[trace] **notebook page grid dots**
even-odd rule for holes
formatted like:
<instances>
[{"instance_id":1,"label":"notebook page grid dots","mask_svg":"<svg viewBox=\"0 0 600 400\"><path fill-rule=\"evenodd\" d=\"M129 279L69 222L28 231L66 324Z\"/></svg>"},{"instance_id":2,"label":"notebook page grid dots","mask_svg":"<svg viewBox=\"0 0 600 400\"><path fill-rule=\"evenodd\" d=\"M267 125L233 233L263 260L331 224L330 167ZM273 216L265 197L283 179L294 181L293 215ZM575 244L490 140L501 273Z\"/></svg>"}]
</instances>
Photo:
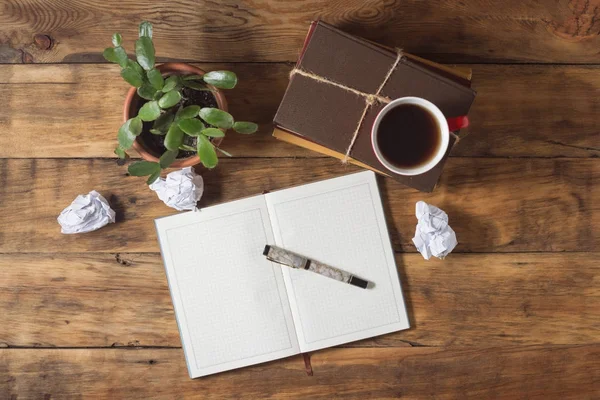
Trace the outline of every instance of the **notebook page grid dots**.
<instances>
[{"instance_id":1,"label":"notebook page grid dots","mask_svg":"<svg viewBox=\"0 0 600 400\"><path fill-rule=\"evenodd\" d=\"M376 283L375 289L365 290L305 271L293 270L289 271L293 287L293 294L300 319L305 342L309 344L323 340L399 322L400 314L392 286L387 262L368 184L364 184L306 197L301 197L283 202L272 201L283 247L339 268Z\"/></svg>"},{"instance_id":2,"label":"notebook page grid dots","mask_svg":"<svg viewBox=\"0 0 600 400\"><path fill-rule=\"evenodd\" d=\"M293 347L289 336L295 333L288 331L279 290L272 265L263 258L261 251L267 241L260 208L166 230L168 245L172 250L171 255L180 296L186 299L184 311L197 369L279 351ZM201 320L186 316L203 316Z\"/></svg>"}]
</instances>

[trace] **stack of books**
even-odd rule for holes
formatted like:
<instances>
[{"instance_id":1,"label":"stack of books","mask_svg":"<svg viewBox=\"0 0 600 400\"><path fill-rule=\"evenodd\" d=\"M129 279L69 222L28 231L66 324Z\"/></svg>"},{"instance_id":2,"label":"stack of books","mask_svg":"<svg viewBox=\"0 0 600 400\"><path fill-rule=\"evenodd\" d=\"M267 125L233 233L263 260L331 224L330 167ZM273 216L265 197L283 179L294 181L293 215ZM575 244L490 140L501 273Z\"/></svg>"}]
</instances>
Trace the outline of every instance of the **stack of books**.
<instances>
[{"instance_id":1,"label":"stack of books","mask_svg":"<svg viewBox=\"0 0 600 400\"><path fill-rule=\"evenodd\" d=\"M449 153L458 136L452 135L448 150L438 165L424 174L409 177L393 173L385 168L376 157L371 146L371 129L374 119L386 103L375 101L365 110L368 95L392 99L409 96L421 97L432 102L449 118L467 115L477 93L471 87L471 71L467 69L451 68L352 36L321 21L312 23L288 87L274 120L275 128L273 136L281 140L364 167L388 176L419 190L429 192L435 188Z\"/></svg>"}]
</instances>

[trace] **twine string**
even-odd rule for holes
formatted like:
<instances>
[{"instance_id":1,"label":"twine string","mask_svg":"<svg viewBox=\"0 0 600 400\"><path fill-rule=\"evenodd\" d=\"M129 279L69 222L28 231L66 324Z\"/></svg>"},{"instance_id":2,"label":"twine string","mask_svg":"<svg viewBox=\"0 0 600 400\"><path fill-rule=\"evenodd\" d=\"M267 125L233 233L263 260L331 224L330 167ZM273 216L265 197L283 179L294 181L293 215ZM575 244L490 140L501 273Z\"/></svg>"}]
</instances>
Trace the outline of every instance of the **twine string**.
<instances>
[{"instance_id":1,"label":"twine string","mask_svg":"<svg viewBox=\"0 0 600 400\"><path fill-rule=\"evenodd\" d=\"M375 93L367 93L305 70L300 68L296 67L290 72L290 78L297 74L319 82L342 89L359 97L365 98L365 106L354 131L352 134L352 138L348 146L342 161L344 164L348 162L353 148L367 113L371 106L375 103L388 104L391 100L388 96L381 96L381 92L385 86L403 57L403 53L401 49L396 49L396 59L388 71ZM459 137L451 132L451 137L452 135L458 143Z\"/></svg>"},{"instance_id":2,"label":"twine string","mask_svg":"<svg viewBox=\"0 0 600 400\"><path fill-rule=\"evenodd\" d=\"M376 102L387 104L392 100L389 97L383 96L380 93L388 81L401 60L403 55L403 54L401 49L396 49L397 53L396 58L389 70L374 94L363 92L356 89L297 67L290 72L290 78L297 74L314 80L319 82L339 88L365 99L365 106L354 131L352 134L352 138L342 161L343 163L347 163L352 149L354 146L364 119L370 107Z\"/></svg>"}]
</instances>

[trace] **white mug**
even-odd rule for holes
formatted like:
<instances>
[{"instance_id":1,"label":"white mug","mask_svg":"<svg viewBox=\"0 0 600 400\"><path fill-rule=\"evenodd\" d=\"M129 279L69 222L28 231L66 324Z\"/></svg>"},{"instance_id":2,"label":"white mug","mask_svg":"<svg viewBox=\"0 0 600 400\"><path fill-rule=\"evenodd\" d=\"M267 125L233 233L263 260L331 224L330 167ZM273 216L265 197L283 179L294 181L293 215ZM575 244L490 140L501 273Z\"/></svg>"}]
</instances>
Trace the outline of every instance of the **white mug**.
<instances>
[{"instance_id":1,"label":"white mug","mask_svg":"<svg viewBox=\"0 0 600 400\"><path fill-rule=\"evenodd\" d=\"M444 115L439 108L429 101L418 97L404 97L393 100L382 109L377 116L372 126L371 137L372 146L375 154L379 161L389 170L397 174L408 176L412 176L422 174L430 170L440 162L448 149L450 137L450 131L454 131L468 126L468 118L464 116L448 119ZM394 165L383 156L379 147L377 138L380 124L384 116L390 111L396 107L405 104L410 104L419 106L427 111L436 121L439 128L438 133L440 136L440 144L435 154L427 162L413 167L403 168ZM402 127L398 127L399 134L401 134Z\"/></svg>"}]
</instances>

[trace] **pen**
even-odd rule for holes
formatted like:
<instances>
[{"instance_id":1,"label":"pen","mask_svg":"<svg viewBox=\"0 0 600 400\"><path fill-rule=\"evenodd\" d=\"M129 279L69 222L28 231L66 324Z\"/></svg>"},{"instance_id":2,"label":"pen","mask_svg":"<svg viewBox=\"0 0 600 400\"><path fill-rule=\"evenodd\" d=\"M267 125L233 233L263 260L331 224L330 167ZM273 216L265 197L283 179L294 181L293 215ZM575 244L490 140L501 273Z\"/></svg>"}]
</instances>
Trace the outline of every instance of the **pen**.
<instances>
[{"instance_id":1,"label":"pen","mask_svg":"<svg viewBox=\"0 0 600 400\"><path fill-rule=\"evenodd\" d=\"M341 282L347 283L365 289L372 285L367 281L357 277L349 273L319 262L273 245L266 245L262 254L269 260L292 268L308 270Z\"/></svg>"}]
</instances>

